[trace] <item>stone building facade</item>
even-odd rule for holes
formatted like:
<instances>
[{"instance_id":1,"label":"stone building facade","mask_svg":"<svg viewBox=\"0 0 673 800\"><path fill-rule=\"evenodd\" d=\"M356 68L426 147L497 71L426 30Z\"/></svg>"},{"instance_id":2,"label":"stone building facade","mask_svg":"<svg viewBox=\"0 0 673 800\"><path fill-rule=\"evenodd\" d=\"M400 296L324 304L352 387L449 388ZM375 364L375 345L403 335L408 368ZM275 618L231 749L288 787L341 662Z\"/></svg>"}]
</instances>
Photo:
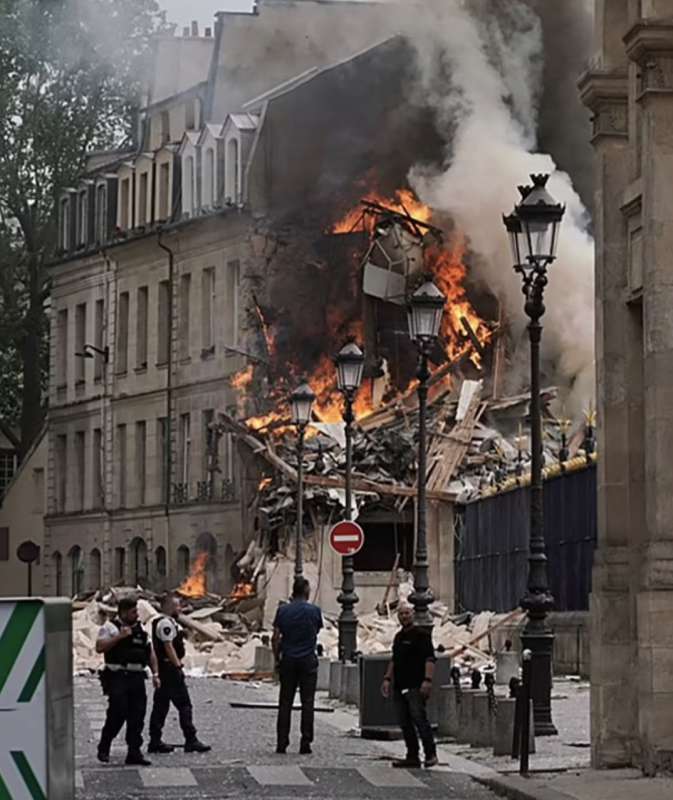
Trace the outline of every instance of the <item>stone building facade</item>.
<instances>
[{"instance_id":1,"label":"stone building facade","mask_svg":"<svg viewBox=\"0 0 673 800\"><path fill-rule=\"evenodd\" d=\"M673 243L673 10L669 0L596 0L596 57L579 83L583 99L593 114L595 161L594 219L596 239L596 323L601 460L599 464L599 536L593 577L592 618L592 753L595 766L639 765L649 772L673 765L673 465L670 458L673 445L673 283L670 259Z\"/></svg>"},{"instance_id":2,"label":"stone building facade","mask_svg":"<svg viewBox=\"0 0 673 800\"><path fill-rule=\"evenodd\" d=\"M431 147L442 150L430 118L408 119L398 111L399 86L409 68L408 52L398 36L380 42L382 27L368 24L384 13L377 4L332 4L309 0L264 0L253 14L218 14L214 32L199 37L197 30L160 40L136 151L92 154L80 183L64 192L59 205L60 252L52 267L51 350L47 444L47 506L43 554L45 593L71 594L111 583L141 583L159 589L179 585L198 552L208 551L208 589L221 592L231 588L231 564L256 534L255 497L259 479L259 460L245 454L231 434L213 434L218 410L241 416L261 407L275 377L271 374L243 395L234 380L246 369L269 358L259 303L281 315L302 314L294 349L315 356L341 343L318 341L314 332L332 297L343 295L343 277L327 275L326 266L345 262L346 244L325 232L324 210L338 193L351 192L342 211L359 202L361 187L349 178L352 165L389 164L387 146L399 154L398 142L415 144L431 129ZM446 551L435 585L446 600L452 591L451 517L439 515L429 540ZM374 606L388 581L391 566L386 559L381 574L368 574ZM333 558L326 570L334 579L322 589L333 596L341 578ZM398 164L400 182L418 151L409 146L409 163ZM353 105L362 102L368 115L353 114ZM334 24L351 35L334 38ZM385 144L377 136L382 127L389 132ZM315 297L316 279L324 296Z\"/></svg>"}]
</instances>

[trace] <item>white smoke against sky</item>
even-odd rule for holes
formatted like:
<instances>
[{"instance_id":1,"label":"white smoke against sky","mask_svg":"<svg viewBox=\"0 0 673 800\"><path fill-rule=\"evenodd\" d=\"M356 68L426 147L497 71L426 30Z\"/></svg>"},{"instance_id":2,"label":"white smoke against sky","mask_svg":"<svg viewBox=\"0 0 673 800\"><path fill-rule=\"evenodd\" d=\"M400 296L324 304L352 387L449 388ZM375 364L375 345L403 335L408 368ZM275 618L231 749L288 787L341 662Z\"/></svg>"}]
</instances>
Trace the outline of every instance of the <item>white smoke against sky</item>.
<instances>
[{"instance_id":1,"label":"white smoke against sky","mask_svg":"<svg viewBox=\"0 0 673 800\"><path fill-rule=\"evenodd\" d=\"M409 179L423 202L449 213L469 239L471 250L479 256L478 275L503 299L510 323L515 328L525 325L520 279L513 271L510 252L501 218L518 200L517 185L528 183L530 173L550 173L549 191L566 206L557 261L552 267L547 291L543 356L554 365L554 378L572 390L567 409L576 412L587 406L594 396L594 336L593 243L586 230L588 215L567 174L557 170L550 155L535 152L536 110L541 84L543 57L540 23L531 8L520 0L509 0L507 5L488 1L428 0L424 5L433 10L431 26L417 21L412 24L424 82L443 123L453 129L445 171L431 173L415 168Z\"/></svg>"}]
</instances>

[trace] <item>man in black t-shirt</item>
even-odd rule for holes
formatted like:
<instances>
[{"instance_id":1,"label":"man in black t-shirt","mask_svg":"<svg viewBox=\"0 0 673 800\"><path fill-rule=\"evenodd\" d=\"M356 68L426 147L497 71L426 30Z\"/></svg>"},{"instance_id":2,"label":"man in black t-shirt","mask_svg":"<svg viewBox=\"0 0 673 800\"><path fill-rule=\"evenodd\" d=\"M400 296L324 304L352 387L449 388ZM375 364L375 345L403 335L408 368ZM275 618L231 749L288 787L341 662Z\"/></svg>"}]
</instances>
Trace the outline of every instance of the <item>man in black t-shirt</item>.
<instances>
[{"instance_id":1,"label":"man in black t-shirt","mask_svg":"<svg viewBox=\"0 0 673 800\"><path fill-rule=\"evenodd\" d=\"M414 625L414 609L403 604L398 611L401 628L394 638L392 657L386 672L381 689L383 696L388 699L392 694L407 750L406 758L392 762L394 767L415 768L420 767L419 737L423 745L426 767L432 767L438 763L434 738L427 714L426 704L432 688L432 680L436 661L430 633Z\"/></svg>"}]
</instances>

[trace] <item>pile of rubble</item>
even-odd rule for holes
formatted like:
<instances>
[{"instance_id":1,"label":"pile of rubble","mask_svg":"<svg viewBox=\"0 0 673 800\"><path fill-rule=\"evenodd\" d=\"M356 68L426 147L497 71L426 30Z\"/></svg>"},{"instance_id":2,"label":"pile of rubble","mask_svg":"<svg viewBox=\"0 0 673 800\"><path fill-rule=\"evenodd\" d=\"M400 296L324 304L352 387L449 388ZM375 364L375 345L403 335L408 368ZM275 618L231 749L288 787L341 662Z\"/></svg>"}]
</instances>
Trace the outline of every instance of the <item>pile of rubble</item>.
<instances>
[{"instance_id":1,"label":"pile of rubble","mask_svg":"<svg viewBox=\"0 0 673 800\"><path fill-rule=\"evenodd\" d=\"M255 672L255 659L257 647L270 644L271 631L263 629L257 616L245 611L245 601L238 602L233 610L231 598L219 599L209 595L197 600L191 599L178 619L186 633L185 671L192 676L218 676L231 678L264 677ZM106 620L114 617L117 602L123 596L132 594L138 597L139 619L149 632L153 620L159 615L159 597L138 587L124 587L97 593L87 601L75 601L73 605L73 663L76 674L93 673L102 666L102 657L94 651L99 628ZM435 622L433 638L437 651L450 653L457 664L465 669L488 667L493 662L488 641L491 632L520 613L501 615L483 612L473 617L469 614L451 615L442 603L434 602L430 609ZM375 612L359 616L358 639L360 652L366 655L390 651L395 634L399 628L396 615ZM318 638L324 655L336 659L338 648L337 618L325 614L325 625ZM400 597L405 598L411 590L411 585L400 586Z\"/></svg>"},{"instance_id":2,"label":"pile of rubble","mask_svg":"<svg viewBox=\"0 0 673 800\"><path fill-rule=\"evenodd\" d=\"M505 398L484 398L483 381L465 380L457 386L448 379L432 385L428 409L428 498L436 500L465 502L526 483L531 466L529 426L529 393ZM358 421L353 430L353 461L352 482L356 506L383 497L400 512L416 494L418 412L415 392L400 397ZM256 505L266 530L271 531L291 524L296 512L296 434L280 421L264 430L255 430L225 414L220 414L219 430L234 432L240 441L263 465ZM311 423L304 449L304 481L307 512L328 519L344 507L345 435L343 423ZM582 467L595 458L593 411L579 424L555 417L550 408L558 393L554 387L542 391L544 464L547 478L567 469Z\"/></svg>"}]
</instances>

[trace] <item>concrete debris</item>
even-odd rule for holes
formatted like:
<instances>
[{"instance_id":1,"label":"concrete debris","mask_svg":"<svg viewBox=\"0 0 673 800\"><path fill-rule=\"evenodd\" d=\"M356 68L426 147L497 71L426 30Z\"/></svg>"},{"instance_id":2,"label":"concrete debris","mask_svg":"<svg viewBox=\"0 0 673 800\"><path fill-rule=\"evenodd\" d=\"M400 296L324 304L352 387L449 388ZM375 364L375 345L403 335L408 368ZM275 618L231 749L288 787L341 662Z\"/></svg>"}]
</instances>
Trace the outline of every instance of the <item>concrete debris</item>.
<instances>
[{"instance_id":1,"label":"concrete debris","mask_svg":"<svg viewBox=\"0 0 673 800\"><path fill-rule=\"evenodd\" d=\"M270 624L266 629L252 630L245 621L245 616L234 612L223 612L221 606L209 605L182 615L186 634L185 672L191 676L254 676L257 648L269 646L272 633ZM471 618L469 614L451 615L444 604L435 601L430 609L435 621L433 639L438 652L457 652L454 661L466 677L472 669L493 668L494 658L483 641L488 631L512 616L483 612ZM158 616L158 599L148 592L128 587L98 594L85 603L78 603L73 612L73 660L75 673L93 673L103 665L102 656L95 653L95 644L100 626L115 615L116 600L127 593L145 593L138 600L139 616L149 633L152 621ZM395 613L385 616L373 612L359 617L358 639L361 654L388 653L399 626ZM336 659L338 647L338 626L336 617L325 615L325 626L318 637L324 655ZM414 588L408 581L399 587L399 596L404 601Z\"/></svg>"}]
</instances>

